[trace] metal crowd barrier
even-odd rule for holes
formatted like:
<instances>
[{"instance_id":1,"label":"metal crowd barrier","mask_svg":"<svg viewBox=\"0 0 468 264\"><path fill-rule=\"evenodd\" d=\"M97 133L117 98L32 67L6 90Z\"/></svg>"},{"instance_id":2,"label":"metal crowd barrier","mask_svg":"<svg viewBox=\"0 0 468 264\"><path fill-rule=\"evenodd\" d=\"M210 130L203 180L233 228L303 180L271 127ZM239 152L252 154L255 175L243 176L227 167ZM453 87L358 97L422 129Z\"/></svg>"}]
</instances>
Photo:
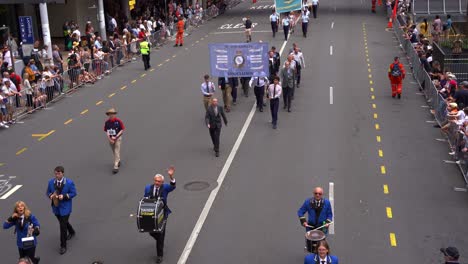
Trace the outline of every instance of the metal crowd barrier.
<instances>
[{"instance_id":1,"label":"metal crowd barrier","mask_svg":"<svg viewBox=\"0 0 468 264\"><path fill-rule=\"evenodd\" d=\"M393 28L402 48L406 55L414 77L419 85L434 116L436 121L440 127L448 126L445 130L448 142L452 153L463 175L466 184L468 185L468 154L462 151L465 145L465 136L458 125L448 120L447 116L448 114L446 101L439 92L421 63L419 56L417 52L409 40L404 38L405 33L402 28L401 25L404 20L399 17L393 24Z\"/></svg>"}]
</instances>

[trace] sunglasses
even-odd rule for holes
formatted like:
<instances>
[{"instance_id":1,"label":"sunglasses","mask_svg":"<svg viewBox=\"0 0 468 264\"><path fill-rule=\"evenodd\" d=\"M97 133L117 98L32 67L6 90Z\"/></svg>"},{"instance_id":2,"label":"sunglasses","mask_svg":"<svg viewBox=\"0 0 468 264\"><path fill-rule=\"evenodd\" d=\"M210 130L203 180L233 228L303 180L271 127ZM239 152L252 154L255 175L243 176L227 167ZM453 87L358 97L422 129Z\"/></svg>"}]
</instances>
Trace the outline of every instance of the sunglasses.
<instances>
[{"instance_id":1,"label":"sunglasses","mask_svg":"<svg viewBox=\"0 0 468 264\"><path fill-rule=\"evenodd\" d=\"M316 192L313 194L318 195L322 195L324 193L320 193Z\"/></svg>"}]
</instances>

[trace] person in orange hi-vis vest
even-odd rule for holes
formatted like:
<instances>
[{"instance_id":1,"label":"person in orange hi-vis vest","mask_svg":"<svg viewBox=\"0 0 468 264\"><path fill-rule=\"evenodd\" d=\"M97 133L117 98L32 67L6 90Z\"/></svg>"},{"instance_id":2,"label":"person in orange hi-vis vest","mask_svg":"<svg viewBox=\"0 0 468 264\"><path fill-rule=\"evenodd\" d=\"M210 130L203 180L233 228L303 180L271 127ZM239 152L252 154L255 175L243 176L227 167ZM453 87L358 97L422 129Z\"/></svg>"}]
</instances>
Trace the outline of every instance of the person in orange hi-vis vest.
<instances>
[{"instance_id":1,"label":"person in orange hi-vis vest","mask_svg":"<svg viewBox=\"0 0 468 264\"><path fill-rule=\"evenodd\" d=\"M392 97L398 96L398 100L399 99L401 98L402 88L403 79L405 78L405 71L403 65L399 62L399 57L395 57L393 62L389 67L388 73L388 77L391 83L392 93Z\"/></svg>"},{"instance_id":2,"label":"person in orange hi-vis vest","mask_svg":"<svg viewBox=\"0 0 468 264\"><path fill-rule=\"evenodd\" d=\"M177 32L176 39L174 47L181 46L183 46L183 38L185 23L182 17L183 16L179 16L178 18L177 27Z\"/></svg>"}]
</instances>

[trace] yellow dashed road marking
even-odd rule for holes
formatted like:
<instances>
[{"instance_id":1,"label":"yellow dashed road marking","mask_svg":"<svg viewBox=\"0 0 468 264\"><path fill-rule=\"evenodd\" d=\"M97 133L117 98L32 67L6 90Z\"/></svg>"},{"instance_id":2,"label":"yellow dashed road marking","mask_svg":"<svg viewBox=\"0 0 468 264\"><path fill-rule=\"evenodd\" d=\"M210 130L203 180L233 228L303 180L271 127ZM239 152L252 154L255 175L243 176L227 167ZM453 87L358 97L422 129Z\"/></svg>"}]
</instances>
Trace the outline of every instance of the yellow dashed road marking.
<instances>
[{"instance_id":1,"label":"yellow dashed road marking","mask_svg":"<svg viewBox=\"0 0 468 264\"><path fill-rule=\"evenodd\" d=\"M372 92L374 92L374 88L371 87L370 90Z\"/></svg>"},{"instance_id":2,"label":"yellow dashed road marking","mask_svg":"<svg viewBox=\"0 0 468 264\"><path fill-rule=\"evenodd\" d=\"M372 86L373 82L371 79L369 82Z\"/></svg>"},{"instance_id":3,"label":"yellow dashed road marking","mask_svg":"<svg viewBox=\"0 0 468 264\"><path fill-rule=\"evenodd\" d=\"M27 150L27 148L25 147L21 149L17 152L16 153L17 156L21 154Z\"/></svg>"},{"instance_id":4,"label":"yellow dashed road marking","mask_svg":"<svg viewBox=\"0 0 468 264\"><path fill-rule=\"evenodd\" d=\"M381 141L381 137L380 136L376 136L376 139L379 144Z\"/></svg>"},{"instance_id":5,"label":"yellow dashed road marking","mask_svg":"<svg viewBox=\"0 0 468 264\"><path fill-rule=\"evenodd\" d=\"M119 89L121 90L125 90L127 87L128 86L123 86Z\"/></svg>"},{"instance_id":6,"label":"yellow dashed road marking","mask_svg":"<svg viewBox=\"0 0 468 264\"><path fill-rule=\"evenodd\" d=\"M375 98L375 96L373 95L371 95L371 99L374 100Z\"/></svg>"},{"instance_id":7,"label":"yellow dashed road marking","mask_svg":"<svg viewBox=\"0 0 468 264\"><path fill-rule=\"evenodd\" d=\"M164 65L162 63L157 66L160 67Z\"/></svg>"},{"instance_id":8,"label":"yellow dashed road marking","mask_svg":"<svg viewBox=\"0 0 468 264\"><path fill-rule=\"evenodd\" d=\"M378 114L376 113L373 114L374 119L377 119L378 118Z\"/></svg>"},{"instance_id":9,"label":"yellow dashed road marking","mask_svg":"<svg viewBox=\"0 0 468 264\"><path fill-rule=\"evenodd\" d=\"M84 110L79 114L83 115L85 114L90 110L86 109Z\"/></svg>"},{"instance_id":10,"label":"yellow dashed road marking","mask_svg":"<svg viewBox=\"0 0 468 264\"><path fill-rule=\"evenodd\" d=\"M108 97L109 98L113 97L116 93L111 93L113 94L109 94Z\"/></svg>"},{"instance_id":11,"label":"yellow dashed road marking","mask_svg":"<svg viewBox=\"0 0 468 264\"><path fill-rule=\"evenodd\" d=\"M383 157L383 152L380 148L378 151L379 157Z\"/></svg>"},{"instance_id":12,"label":"yellow dashed road marking","mask_svg":"<svg viewBox=\"0 0 468 264\"><path fill-rule=\"evenodd\" d=\"M390 243L392 247L396 247L397 246L396 237L394 233L390 233Z\"/></svg>"},{"instance_id":13,"label":"yellow dashed road marking","mask_svg":"<svg viewBox=\"0 0 468 264\"><path fill-rule=\"evenodd\" d=\"M375 109L376 109L376 104L372 104L372 108Z\"/></svg>"},{"instance_id":14,"label":"yellow dashed road marking","mask_svg":"<svg viewBox=\"0 0 468 264\"><path fill-rule=\"evenodd\" d=\"M381 174L386 174L386 170L385 166L382 165L380 169L381 169Z\"/></svg>"},{"instance_id":15,"label":"yellow dashed road marking","mask_svg":"<svg viewBox=\"0 0 468 264\"><path fill-rule=\"evenodd\" d=\"M151 71L149 72L152 72L156 69L153 68L149 70Z\"/></svg>"},{"instance_id":16,"label":"yellow dashed road marking","mask_svg":"<svg viewBox=\"0 0 468 264\"><path fill-rule=\"evenodd\" d=\"M383 187L384 194L389 194L389 189L387 184L384 184Z\"/></svg>"},{"instance_id":17,"label":"yellow dashed road marking","mask_svg":"<svg viewBox=\"0 0 468 264\"><path fill-rule=\"evenodd\" d=\"M386 210L387 216L390 220L391 219L393 218L392 211L391 207L386 207Z\"/></svg>"},{"instance_id":18,"label":"yellow dashed road marking","mask_svg":"<svg viewBox=\"0 0 468 264\"><path fill-rule=\"evenodd\" d=\"M66 125L70 124L73 120L74 119L70 119L65 122L63 123Z\"/></svg>"},{"instance_id":19,"label":"yellow dashed road marking","mask_svg":"<svg viewBox=\"0 0 468 264\"><path fill-rule=\"evenodd\" d=\"M144 73L139 76L141 77L145 77L146 75L146 73Z\"/></svg>"},{"instance_id":20,"label":"yellow dashed road marking","mask_svg":"<svg viewBox=\"0 0 468 264\"><path fill-rule=\"evenodd\" d=\"M137 80L136 79L131 81L132 85L134 82L135 84Z\"/></svg>"},{"instance_id":21,"label":"yellow dashed road marking","mask_svg":"<svg viewBox=\"0 0 468 264\"><path fill-rule=\"evenodd\" d=\"M171 57L175 58L177 55L175 54Z\"/></svg>"},{"instance_id":22,"label":"yellow dashed road marking","mask_svg":"<svg viewBox=\"0 0 468 264\"><path fill-rule=\"evenodd\" d=\"M100 102L99 100L96 104L96 106L97 106L103 103L102 99Z\"/></svg>"},{"instance_id":23,"label":"yellow dashed road marking","mask_svg":"<svg viewBox=\"0 0 468 264\"><path fill-rule=\"evenodd\" d=\"M170 60L171 59L166 59L165 62L169 62Z\"/></svg>"},{"instance_id":24,"label":"yellow dashed road marking","mask_svg":"<svg viewBox=\"0 0 468 264\"><path fill-rule=\"evenodd\" d=\"M375 128L376 130L380 130L380 128L379 124L375 124Z\"/></svg>"}]
</instances>

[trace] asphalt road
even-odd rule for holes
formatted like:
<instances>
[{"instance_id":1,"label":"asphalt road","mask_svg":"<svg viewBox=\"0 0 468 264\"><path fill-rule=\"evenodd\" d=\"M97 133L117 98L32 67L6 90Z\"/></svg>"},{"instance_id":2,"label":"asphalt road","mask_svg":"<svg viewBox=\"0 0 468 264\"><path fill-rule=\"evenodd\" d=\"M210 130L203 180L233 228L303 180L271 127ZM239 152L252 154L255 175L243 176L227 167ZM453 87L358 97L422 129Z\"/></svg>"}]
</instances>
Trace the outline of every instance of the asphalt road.
<instances>
[{"instance_id":1,"label":"asphalt road","mask_svg":"<svg viewBox=\"0 0 468 264\"><path fill-rule=\"evenodd\" d=\"M435 141L443 135L428 122L431 117L410 75L405 81L404 95L401 100L391 98L385 71L393 57L401 53L392 33L384 30L386 24L383 11L373 16L368 2L335 0L321 3L318 19L311 22L309 37L304 40L298 30L285 45L282 61L294 41L301 47L306 59L301 88L297 90L291 113L280 110L277 130L271 130L269 111L251 113L255 97L239 97L239 102L228 115L229 125L222 130L221 157L214 158L207 129L203 122L204 112L199 87L203 75L209 71L207 44L211 42L244 42L243 30L235 27L244 15L249 14L255 24L253 41L263 41L280 48L284 43L281 30L273 40L268 21L270 8L252 9L252 3L244 2L223 16L210 21L187 37L184 47L166 46L151 54L154 71L144 72L140 61L124 67L97 85L83 88L66 99L6 130L1 131L3 137L0 174L14 176L9 183L23 186L0 203L3 218L7 218L16 199L26 201L41 223L42 230L37 251L44 263L89 263L96 258L108 263L153 263L155 252L154 239L137 231L134 215L145 184L151 183L152 176L172 164L176 166L177 189L168 198L173 213L169 219L166 241L165 263L177 263L212 191L216 189L217 195L187 259L187 263L303 263L303 232L295 212L315 186L323 186L328 196L330 182L334 183L335 217L334 234L329 236L333 254L338 255L343 263L440 263L441 257L438 248L453 244L466 256L468 206L466 193L454 192L453 186L464 186L456 166L442 161L450 159L446 143ZM59 164L65 166L65 175L75 181L78 191L71 220L77 232L66 255L58 255L59 239L58 225L45 194L47 180L53 176L52 169ZM122 166L120 174L112 175L111 155L102 127L105 117L104 113L108 107L116 107L127 128L123 139ZM2 263L15 263L17 252L12 230L1 230ZM209 183L209 188L192 192L183 186L196 182ZM218 187L218 178L225 163L229 166L222 185ZM47 133L56 131L40 141L30 135ZM255 6L268 6L273 2L260 0ZM237 139L241 144L232 150Z\"/></svg>"}]
</instances>

